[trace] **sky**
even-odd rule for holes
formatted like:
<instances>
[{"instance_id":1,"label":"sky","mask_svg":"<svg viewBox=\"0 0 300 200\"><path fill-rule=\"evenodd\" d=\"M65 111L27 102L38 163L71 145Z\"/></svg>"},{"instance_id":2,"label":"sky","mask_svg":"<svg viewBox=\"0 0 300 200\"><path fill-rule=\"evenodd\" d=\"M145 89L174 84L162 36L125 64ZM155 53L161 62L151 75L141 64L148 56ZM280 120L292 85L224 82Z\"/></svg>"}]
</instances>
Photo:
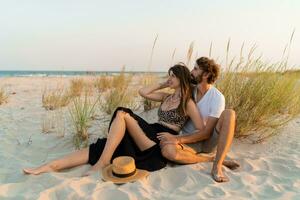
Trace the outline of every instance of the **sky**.
<instances>
[{"instance_id":1,"label":"sky","mask_svg":"<svg viewBox=\"0 0 300 200\"><path fill-rule=\"evenodd\" d=\"M150 71L165 71L173 64L181 61L185 63L189 46L193 41L194 49L192 61L201 56L208 56L210 44L212 43L212 52L211 56L224 66L227 42L230 37L230 50L229 57L239 56L241 47L244 42L245 57L252 45L257 45L256 54L262 55L265 60L272 63L281 60L284 49L289 42L291 34L295 30L289 58L289 64L296 67L300 65L300 0L253 0L249 1L231 0L187 0L183 1L175 0L118 0L103 1L85 0L28 0L24 1L16 0L0 0L0 70L56 70L109 71L120 70L122 66L131 71L146 71L151 63ZM151 62L150 57L154 39L158 35Z\"/></svg>"}]
</instances>

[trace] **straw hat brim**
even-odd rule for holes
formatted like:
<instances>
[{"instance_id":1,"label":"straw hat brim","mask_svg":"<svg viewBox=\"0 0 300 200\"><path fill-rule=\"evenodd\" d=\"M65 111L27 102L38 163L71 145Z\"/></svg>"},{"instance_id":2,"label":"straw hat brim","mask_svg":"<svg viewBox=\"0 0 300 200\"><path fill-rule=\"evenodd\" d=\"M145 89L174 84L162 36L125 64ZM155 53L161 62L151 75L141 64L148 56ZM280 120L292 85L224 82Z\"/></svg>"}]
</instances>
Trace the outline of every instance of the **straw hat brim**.
<instances>
[{"instance_id":1,"label":"straw hat brim","mask_svg":"<svg viewBox=\"0 0 300 200\"><path fill-rule=\"evenodd\" d=\"M127 177L122 178L114 176L112 172L112 164L106 167L102 170L102 179L106 181L110 181L117 184L122 184L130 182L133 182L140 179L145 177L149 175L149 172L145 170L140 169L136 169L136 171L134 175Z\"/></svg>"}]
</instances>

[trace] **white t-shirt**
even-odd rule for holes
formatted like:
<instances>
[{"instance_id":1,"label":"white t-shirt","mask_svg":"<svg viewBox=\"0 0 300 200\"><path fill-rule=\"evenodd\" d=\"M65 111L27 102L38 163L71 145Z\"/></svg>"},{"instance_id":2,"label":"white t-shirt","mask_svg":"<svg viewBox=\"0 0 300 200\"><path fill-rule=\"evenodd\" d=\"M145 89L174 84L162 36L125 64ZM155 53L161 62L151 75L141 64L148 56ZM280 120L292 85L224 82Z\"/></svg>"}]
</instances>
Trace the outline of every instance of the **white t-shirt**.
<instances>
[{"instance_id":1,"label":"white t-shirt","mask_svg":"<svg viewBox=\"0 0 300 200\"><path fill-rule=\"evenodd\" d=\"M223 94L216 88L212 85L211 87L205 94L197 104L197 106L200 111L202 117L204 121L205 126L208 119L208 117L212 117L219 118L221 114L225 108L225 98ZM192 120L189 119L182 129L182 134L192 133L196 130L192 121ZM193 94L195 99L196 99L197 95L197 89L196 87Z\"/></svg>"}]
</instances>

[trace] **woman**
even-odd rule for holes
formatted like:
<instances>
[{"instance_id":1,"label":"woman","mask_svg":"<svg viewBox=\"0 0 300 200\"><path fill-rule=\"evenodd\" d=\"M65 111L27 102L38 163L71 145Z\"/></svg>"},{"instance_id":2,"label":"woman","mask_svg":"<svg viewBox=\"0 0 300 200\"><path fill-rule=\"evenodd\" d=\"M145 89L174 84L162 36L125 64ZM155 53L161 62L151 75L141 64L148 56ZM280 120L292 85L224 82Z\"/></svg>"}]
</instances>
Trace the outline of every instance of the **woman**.
<instances>
[{"instance_id":1,"label":"woman","mask_svg":"<svg viewBox=\"0 0 300 200\"><path fill-rule=\"evenodd\" d=\"M134 158L136 163L136 168L152 171L158 170L166 166L167 161L162 155L157 134L161 132L167 132L177 135L189 116L194 123L197 129L203 129L204 127L200 114L195 104L191 98L190 77L190 73L187 67L181 64L177 64L170 68L168 72L169 76L168 80L163 83L145 87L139 90L140 95L150 100L162 102L158 110L158 115L159 119L157 123L150 124L138 116L133 113L130 109L121 107L117 108L113 115L110 123L108 137L104 138L98 139L96 143L92 144L87 148L75 152L60 159L55 160L36 168L31 169L27 168L22 170L28 174L38 174L46 172L56 171L85 164L92 164L91 168L85 175L89 175L94 172L100 170L109 165L112 159L119 156L130 156ZM156 91L168 87L175 89L173 94ZM204 161L209 161L213 158L204 158Z\"/></svg>"}]
</instances>

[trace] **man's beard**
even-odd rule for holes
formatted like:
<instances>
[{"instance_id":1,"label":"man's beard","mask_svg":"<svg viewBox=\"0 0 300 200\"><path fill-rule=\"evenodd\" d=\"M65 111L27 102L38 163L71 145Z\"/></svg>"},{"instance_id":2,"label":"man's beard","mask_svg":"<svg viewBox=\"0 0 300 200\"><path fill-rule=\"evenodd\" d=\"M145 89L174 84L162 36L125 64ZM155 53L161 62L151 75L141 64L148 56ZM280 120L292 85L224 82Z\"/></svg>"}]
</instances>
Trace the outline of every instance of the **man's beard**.
<instances>
[{"instance_id":1,"label":"man's beard","mask_svg":"<svg viewBox=\"0 0 300 200\"><path fill-rule=\"evenodd\" d=\"M202 77L201 79L202 75L202 74L197 77L194 77L191 73L191 84L197 85L198 84L202 81Z\"/></svg>"}]
</instances>

